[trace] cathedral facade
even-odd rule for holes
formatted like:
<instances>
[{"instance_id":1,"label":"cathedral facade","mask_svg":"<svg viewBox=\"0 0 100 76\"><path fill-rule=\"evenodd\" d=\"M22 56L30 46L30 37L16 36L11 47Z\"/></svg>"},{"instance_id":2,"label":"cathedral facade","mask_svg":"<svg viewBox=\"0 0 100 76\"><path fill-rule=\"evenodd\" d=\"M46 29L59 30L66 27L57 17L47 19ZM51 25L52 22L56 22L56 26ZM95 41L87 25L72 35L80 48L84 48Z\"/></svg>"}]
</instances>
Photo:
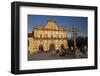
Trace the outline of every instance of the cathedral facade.
<instances>
[{"instance_id":1,"label":"cathedral facade","mask_svg":"<svg viewBox=\"0 0 100 76\"><path fill-rule=\"evenodd\" d=\"M31 54L38 51L44 51L44 52L48 51L52 51L53 49L53 51L58 50L62 49L60 48L62 47L66 49L68 46L67 36L67 32L66 28L62 27L58 27L57 23L55 22L57 21L52 20L48 20L48 21L45 25L35 26L32 28L34 29L32 33L28 33L28 52Z\"/></svg>"}]
</instances>

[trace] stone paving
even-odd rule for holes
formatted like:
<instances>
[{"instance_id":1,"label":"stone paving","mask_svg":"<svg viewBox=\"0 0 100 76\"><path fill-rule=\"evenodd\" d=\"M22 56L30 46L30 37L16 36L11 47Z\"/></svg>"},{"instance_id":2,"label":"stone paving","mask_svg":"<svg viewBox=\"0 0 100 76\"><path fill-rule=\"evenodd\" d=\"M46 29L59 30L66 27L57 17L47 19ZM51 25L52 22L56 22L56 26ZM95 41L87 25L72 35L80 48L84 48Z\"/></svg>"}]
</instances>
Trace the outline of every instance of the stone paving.
<instances>
[{"instance_id":1,"label":"stone paving","mask_svg":"<svg viewBox=\"0 0 100 76\"><path fill-rule=\"evenodd\" d=\"M36 60L51 60L64 59L74 59L87 58L87 53L83 53L78 51L78 50L74 51L67 52L59 53L55 52L57 51L44 52L39 52L31 54L28 54L28 59L29 61Z\"/></svg>"}]
</instances>

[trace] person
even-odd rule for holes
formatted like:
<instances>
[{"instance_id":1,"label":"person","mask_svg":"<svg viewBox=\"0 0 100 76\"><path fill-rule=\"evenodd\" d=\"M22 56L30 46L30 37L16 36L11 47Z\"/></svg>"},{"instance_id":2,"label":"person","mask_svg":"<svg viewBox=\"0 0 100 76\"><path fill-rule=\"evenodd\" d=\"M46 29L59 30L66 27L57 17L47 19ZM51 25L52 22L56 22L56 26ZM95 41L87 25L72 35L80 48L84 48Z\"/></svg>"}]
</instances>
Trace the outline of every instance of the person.
<instances>
[{"instance_id":1,"label":"person","mask_svg":"<svg viewBox=\"0 0 100 76\"><path fill-rule=\"evenodd\" d=\"M74 50L72 46L71 47L71 51L73 51Z\"/></svg>"},{"instance_id":2,"label":"person","mask_svg":"<svg viewBox=\"0 0 100 76\"><path fill-rule=\"evenodd\" d=\"M66 53L65 49L61 49L59 52L59 56L65 56L66 54Z\"/></svg>"}]
</instances>

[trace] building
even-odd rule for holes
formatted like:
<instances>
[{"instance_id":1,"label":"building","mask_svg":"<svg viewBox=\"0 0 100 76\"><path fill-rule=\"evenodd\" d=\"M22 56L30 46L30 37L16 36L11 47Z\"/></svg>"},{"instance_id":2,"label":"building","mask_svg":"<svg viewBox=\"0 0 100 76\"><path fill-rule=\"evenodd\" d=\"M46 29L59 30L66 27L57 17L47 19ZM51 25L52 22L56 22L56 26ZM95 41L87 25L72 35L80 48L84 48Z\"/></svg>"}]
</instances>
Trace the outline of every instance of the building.
<instances>
[{"instance_id":1,"label":"building","mask_svg":"<svg viewBox=\"0 0 100 76\"><path fill-rule=\"evenodd\" d=\"M45 25L37 26L33 27L34 31L32 33L28 33L28 51L30 54L34 52L41 51L51 51L54 50L52 51L59 50L61 49L61 47L66 48L68 47L67 34L67 30L63 27L58 27L56 21L52 20L48 20L48 21Z\"/></svg>"}]
</instances>

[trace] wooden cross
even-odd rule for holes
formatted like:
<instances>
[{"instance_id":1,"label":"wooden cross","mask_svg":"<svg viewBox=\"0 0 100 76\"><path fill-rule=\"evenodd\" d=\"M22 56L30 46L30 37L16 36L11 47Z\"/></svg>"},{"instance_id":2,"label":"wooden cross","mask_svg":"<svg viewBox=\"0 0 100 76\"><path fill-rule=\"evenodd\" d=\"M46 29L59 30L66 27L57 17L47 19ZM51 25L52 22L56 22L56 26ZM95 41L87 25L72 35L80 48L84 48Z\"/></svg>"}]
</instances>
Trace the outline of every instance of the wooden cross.
<instances>
[{"instance_id":1,"label":"wooden cross","mask_svg":"<svg viewBox=\"0 0 100 76\"><path fill-rule=\"evenodd\" d=\"M72 28L73 36L74 48L76 48L76 36L78 31L77 30L76 26L74 24Z\"/></svg>"}]
</instances>

